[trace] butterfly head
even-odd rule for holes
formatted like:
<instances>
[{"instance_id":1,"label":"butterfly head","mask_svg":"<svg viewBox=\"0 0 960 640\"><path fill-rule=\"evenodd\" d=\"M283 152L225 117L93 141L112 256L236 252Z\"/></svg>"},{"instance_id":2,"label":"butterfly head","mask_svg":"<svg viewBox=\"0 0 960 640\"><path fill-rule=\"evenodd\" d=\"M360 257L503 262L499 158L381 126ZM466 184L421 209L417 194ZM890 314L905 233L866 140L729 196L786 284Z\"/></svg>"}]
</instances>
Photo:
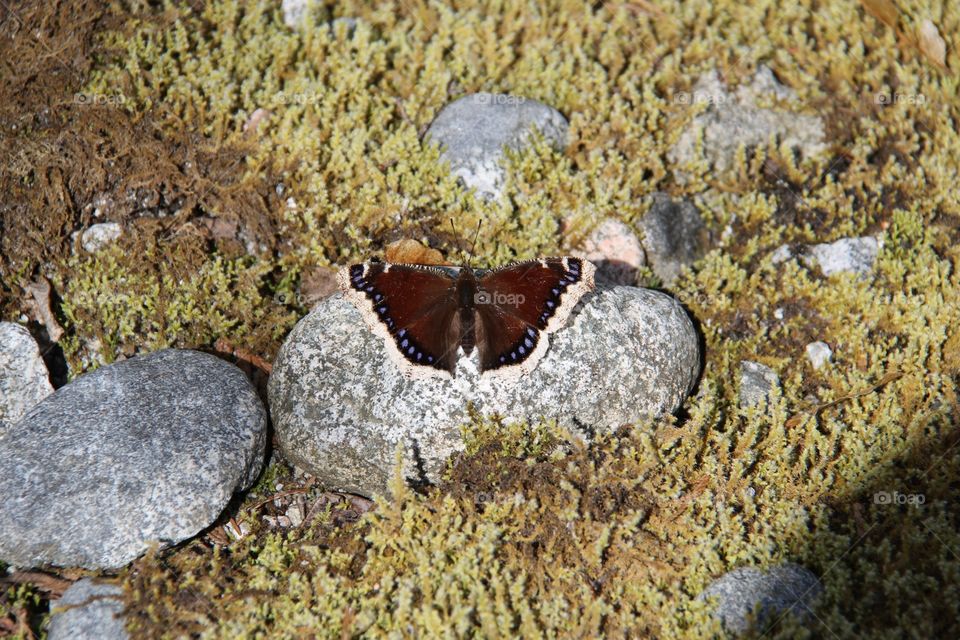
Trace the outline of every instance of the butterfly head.
<instances>
[{"instance_id":1,"label":"butterfly head","mask_svg":"<svg viewBox=\"0 0 960 640\"><path fill-rule=\"evenodd\" d=\"M475 253L476 245L478 240L480 229L482 224L482 220L478 222L478 223L474 238L469 251L467 254L467 261L461 266L465 270L471 270L472 258ZM453 218L450 218L450 222L454 238L459 238L456 229ZM460 247L458 241L458 249L460 253L464 253L462 248Z\"/></svg>"}]
</instances>

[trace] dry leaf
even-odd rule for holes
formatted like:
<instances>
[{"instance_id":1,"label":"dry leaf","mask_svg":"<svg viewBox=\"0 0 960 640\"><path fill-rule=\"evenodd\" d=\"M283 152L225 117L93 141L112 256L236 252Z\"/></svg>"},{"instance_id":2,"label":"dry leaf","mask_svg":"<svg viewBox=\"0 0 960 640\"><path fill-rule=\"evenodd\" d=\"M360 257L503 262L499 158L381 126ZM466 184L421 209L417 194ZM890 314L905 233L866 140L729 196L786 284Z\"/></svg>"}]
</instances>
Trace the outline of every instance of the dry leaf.
<instances>
[{"instance_id":1,"label":"dry leaf","mask_svg":"<svg viewBox=\"0 0 960 640\"><path fill-rule=\"evenodd\" d=\"M64 331L56 319L51 307L51 294L52 290L49 281L43 276L39 276L37 280L27 285L25 288L31 295L33 300L33 308L36 312L37 318L46 328L50 341L56 343L63 336Z\"/></svg>"},{"instance_id":2,"label":"dry leaf","mask_svg":"<svg viewBox=\"0 0 960 640\"><path fill-rule=\"evenodd\" d=\"M201 228L206 230L213 239L218 240L229 240L236 239L239 229L238 221L211 217L200 217L197 221Z\"/></svg>"},{"instance_id":3,"label":"dry leaf","mask_svg":"<svg viewBox=\"0 0 960 640\"><path fill-rule=\"evenodd\" d=\"M898 20L899 13L892 0L861 0L861 4L864 6L865 10L879 20L892 28L896 29Z\"/></svg>"},{"instance_id":4,"label":"dry leaf","mask_svg":"<svg viewBox=\"0 0 960 640\"><path fill-rule=\"evenodd\" d=\"M386 247L385 254L386 261L391 263L437 265L445 265L449 263L443 259L442 254L438 251L425 246L416 240L408 239L403 239L392 243Z\"/></svg>"},{"instance_id":5,"label":"dry leaf","mask_svg":"<svg viewBox=\"0 0 960 640\"><path fill-rule=\"evenodd\" d=\"M936 26L931 20L927 19L923 21L918 32L918 46L921 52L933 63L941 69L946 70L945 60L946 52L946 45L944 40L940 35Z\"/></svg>"}]
</instances>

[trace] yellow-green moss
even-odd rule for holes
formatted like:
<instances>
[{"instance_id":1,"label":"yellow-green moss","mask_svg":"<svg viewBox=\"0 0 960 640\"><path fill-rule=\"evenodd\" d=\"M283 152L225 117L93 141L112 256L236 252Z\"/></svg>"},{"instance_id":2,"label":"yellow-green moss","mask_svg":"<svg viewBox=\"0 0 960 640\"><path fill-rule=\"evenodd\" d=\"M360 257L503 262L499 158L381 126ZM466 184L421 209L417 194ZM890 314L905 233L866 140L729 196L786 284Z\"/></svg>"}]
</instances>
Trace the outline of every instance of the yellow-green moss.
<instances>
[{"instance_id":1,"label":"yellow-green moss","mask_svg":"<svg viewBox=\"0 0 960 640\"><path fill-rule=\"evenodd\" d=\"M190 347L210 345L218 338L227 338L238 346L265 341L276 343L294 323L295 316L262 293L271 264L251 257L228 259L214 254L198 262L155 245L145 247L134 241L133 245L144 253L132 256L129 245L112 245L94 254L80 254L70 259L56 281L63 300L61 309L73 333L65 341L65 353L76 372L99 362L111 362L121 353L147 352L168 347Z\"/></svg>"}]
</instances>

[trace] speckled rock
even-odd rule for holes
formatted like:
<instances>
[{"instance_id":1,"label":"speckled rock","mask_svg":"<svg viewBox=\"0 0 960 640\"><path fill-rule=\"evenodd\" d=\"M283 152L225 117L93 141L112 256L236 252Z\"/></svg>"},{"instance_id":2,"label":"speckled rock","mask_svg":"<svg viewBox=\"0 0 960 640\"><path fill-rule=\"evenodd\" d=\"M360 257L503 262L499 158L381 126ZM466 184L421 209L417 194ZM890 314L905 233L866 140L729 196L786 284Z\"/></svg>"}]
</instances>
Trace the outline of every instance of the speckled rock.
<instances>
[{"instance_id":1,"label":"speckled rock","mask_svg":"<svg viewBox=\"0 0 960 640\"><path fill-rule=\"evenodd\" d=\"M846 272L860 274L866 274L872 270L878 256L880 245L875 237L844 238L831 243L811 245L807 247L807 252L801 260L809 267L819 267L825 276Z\"/></svg>"},{"instance_id":2,"label":"speckled rock","mask_svg":"<svg viewBox=\"0 0 960 640\"><path fill-rule=\"evenodd\" d=\"M643 246L646 251L648 261L655 274L668 286L673 284L683 268L705 255L709 241L709 235L699 212L694 204L685 200L673 200L669 195L662 193L654 193L652 206L639 223L643 233Z\"/></svg>"},{"instance_id":3,"label":"speckled rock","mask_svg":"<svg viewBox=\"0 0 960 640\"><path fill-rule=\"evenodd\" d=\"M506 94L477 93L465 96L444 107L435 118L425 135L426 139L442 146L442 158L449 162L452 172L459 177L468 188L475 188L480 195L489 198L500 198L506 173L502 165L505 147L520 149L527 143L533 130L537 130L559 150L567 145L568 121L556 109L534 100Z\"/></svg>"},{"instance_id":4,"label":"speckled rock","mask_svg":"<svg viewBox=\"0 0 960 640\"><path fill-rule=\"evenodd\" d=\"M51 602L52 613L47 640L127 640L129 636L125 628L122 614L124 607L121 599L122 589L118 586L106 583L99 583L85 577L68 588L60 600Z\"/></svg>"},{"instance_id":5,"label":"speckled rock","mask_svg":"<svg viewBox=\"0 0 960 640\"><path fill-rule=\"evenodd\" d=\"M596 276L598 282L612 285L621 284L631 285L636 283L638 269L646 263L646 255L639 239L632 229L625 223L614 218L609 218L602 221L585 241L583 257L591 261L597 267Z\"/></svg>"},{"instance_id":6,"label":"speckled rock","mask_svg":"<svg viewBox=\"0 0 960 640\"><path fill-rule=\"evenodd\" d=\"M0 322L0 437L8 427L17 421L30 409L53 391L48 372L37 345L27 329L15 323Z\"/></svg>"},{"instance_id":7,"label":"speckled rock","mask_svg":"<svg viewBox=\"0 0 960 640\"><path fill-rule=\"evenodd\" d=\"M770 368L762 364L750 361L741 361L739 400L741 407L748 407L757 405L768 400L773 390L779 386L780 380L776 373Z\"/></svg>"},{"instance_id":8,"label":"speckled rock","mask_svg":"<svg viewBox=\"0 0 960 640\"><path fill-rule=\"evenodd\" d=\"M551 335L549 350L532 373L514 380L479 375L473 357L460 359L454 380L405 378L387 355L383 342L367 329L357 309L339 294L323 301L293 329L276 358L269 383L271 413L280 450L297 465L320 478L330 487L367 495L382 492L392 472L398 442L407 449L407 476L419 480L434 479L449 455L464 448L459 426L468 421L467 402L485 414L495 412L509 419L539 420L550 417L573 429L607 431L647 416L675 411L686 396L700 372L698 337L688 316L674 299L659 292L631 287L602 288L584 298L563 329Z\"/></svg>"},{"instance_id":9,"label":"speckled rock","mask_svg":"<svg viewBox=\"0 0 960 640\"><path fill-rule=\"evenodd\" d=\"M821 582L814 574L804 567L789 562L765 573L753 567L743 567L732 570L711 583L701 595L701 599L717 598L713 615L721 620L726 628L739 635L750 629L752 614L756 613L756 620L760 628L775 623L780 616L790 613L806 620L811 615L814 601L823 589Z\"/></svg>"},{"instance_id":10,"label":"speckled rock","mask_svg":"<svg viewBox=\"0 0 960 640\"><path fill-rule=\"evenodd\" d=\"M824 124L819 117L758 106L758 101L771 100L796 103L798 98L791 89L778 82L769 68L761 66L750 83L742 85L734 92L729 91L714 69L699 79L692 91L676 94L675 100L689 105L708 104L707 108L696 116L666 155L673 164L684 164L704 157L710 167L717 171L725 171L733 167L738 148L743 145L748 147L766 145L772 136L805 157L819 156L826 151ZM677 171L676 176L680 183L689 178L685 172Z\"/></svg>"},{"instance_id":11,"label":"speckled rock","mask_svg":"<svg viewBox=\"0 0 960 640\"><path fill-rule=\"evenodd\" d=\"M208 354L183 350L166 350L106 366L80 377L43 400L0 437L0 460L4 460L0 485L0 560L23 567L47 564L96 568L119 568L146 551L154 540L164 547L193 536L218 517L235 491L252 484L261 469L266 439L266 413L251 383L237 367Z\"/></svg>"},{"instance_id":12,"label":"speckled rock","mask_svg":"<svg viewBox=\"0 0 960 640\"><path fill-rule=\"evenodd\" d=\"M95 224L83 231L81 238L81 243L84 249L89 252L95 252L120 238L123 232L121 225L113 222Z\"/></svg>"}]
</instances>

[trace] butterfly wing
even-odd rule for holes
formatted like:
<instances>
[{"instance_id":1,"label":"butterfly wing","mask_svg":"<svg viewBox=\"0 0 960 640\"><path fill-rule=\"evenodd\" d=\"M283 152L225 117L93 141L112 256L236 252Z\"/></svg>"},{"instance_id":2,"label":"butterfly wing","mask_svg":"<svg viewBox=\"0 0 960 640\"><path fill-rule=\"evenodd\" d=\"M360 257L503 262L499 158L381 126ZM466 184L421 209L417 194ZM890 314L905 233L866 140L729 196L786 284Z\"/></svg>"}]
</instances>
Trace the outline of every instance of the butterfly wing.
<instances>
[{"instance_id":1,"label":"butterfly wing","mask_svg":"<svg viewBox=\"0 0 960 640\"><path fill-rule=\"evenodd\" d=\"M455 368L460 338L459 318L454 279L445 270L428 266L379 263L364 263L342 268L338 275L338 283L346 298L356 306L373 332L384 339L390 357L408 377L440 375L445 376L452 374Z\"/></svg>"},{"instance_id":2,"label":"butterfly wing","mask_svg":"<svg viewBox=\"0 0 960 640\"><path fill-rule=\"evenodd\" d=\"M479 279L476 312L476 340L479 353L481 372L501 369L503 374L523 374L531 372L547 350L547 335L562 328L573 309L584 295L594 288L594 267L590 262L573 257L563 257L521 262L488 272Z\"/></svg>"}]
</instances>

